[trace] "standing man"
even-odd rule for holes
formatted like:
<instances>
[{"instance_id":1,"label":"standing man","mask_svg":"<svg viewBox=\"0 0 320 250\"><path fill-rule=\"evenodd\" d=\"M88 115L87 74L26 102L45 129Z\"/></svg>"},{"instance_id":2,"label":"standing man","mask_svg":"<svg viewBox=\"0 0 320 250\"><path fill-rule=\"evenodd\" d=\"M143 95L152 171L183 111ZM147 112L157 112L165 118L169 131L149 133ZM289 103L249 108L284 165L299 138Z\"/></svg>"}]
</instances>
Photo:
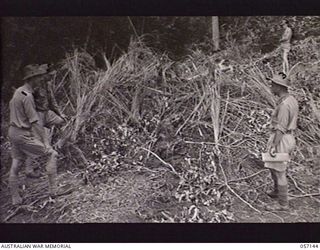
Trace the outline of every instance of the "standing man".
<instances>
[{"instance_id":1,"label":"standing man","mask_svg":"<svg viewBox=\"0 0 320 250\"><path fill-rule=\"evenodd\" d=\"M65 122L66 117L60 110L57 104L55 97L53 93L51 80L52 78L52 73L48 73L43 75L43 79L40 85L35 86L33 90L33 94L35 105L36 110L38 113L41 124L45 129L45 133L48 138L49 143L51 143L51 127L54 125L59 125ZM31 178L35 178L39 177L39 172L36 172L31 158L28 158L26 164L26 176ZM43 67L47 67L44 64Z\"/></svg>"},{"instance_id":2,"label":"standing man","mask_svg":"<svg viewBox=\"0 0 320 250\"><path fill-rule=\"evenodd\" d=\"M13 205L18 205L22 203L22 199L19 193L19 189L18 174L21 163L28 158L34 158L43 155L47 155L48 158L46 166L49 182L49 195L52 197L56 196L56 182L57 170L56 161L57 153L51 146L46 135L44 128L38 113L36 110L33 94L34 92L34 88L41 84L48 69L47 65L27 65L25 69L23 80L25 84L16 90L9 104L10 112L10 118L9 137L12 147L12 163L9 178L9 185L11 193Z\"/></svg>"},{"instance_id":3,"label":"standing man","mask_svg":"<svg viewBox=\"0 0 320 250\"><path fill-rule=\"evenodd\" d=\"M291 47L292 29L289 27L288 22L287 20L284 20L282 24L283 24L284 32L281 39L280 40L280 47L282 48L283 52L283 72L286 74L288 74L289 69L288 54L290 51Z\"/></svg>"},{"instance_id":4,"label":"standing man","mask_svg":"<svg viewBox=\"0 0 320 250\"><path fill-rule=\"evenodd\" d=\"M271 80L271 89L272 93L279 97L277 105L271 117L271 128L272 132L268 142L268 150L273 157L277 153L291 153L295 147L296 143L294 135L294 132L297 127L298 111L299 110L297 101L293 96L288 93L289 83L287 79L284 75L274 75L273 79L268 78L266 79ZM288 184L286 176L286 170L288 166L288 162L269 162L265 163L265 167L269 168L271 172L271 176L274 182L274 190L270 193L268 195L273 198L278 198L278 203L267 206L266 209L272 211L284 211L289 209L288 196Z\"/></svg>"}]
</instances>

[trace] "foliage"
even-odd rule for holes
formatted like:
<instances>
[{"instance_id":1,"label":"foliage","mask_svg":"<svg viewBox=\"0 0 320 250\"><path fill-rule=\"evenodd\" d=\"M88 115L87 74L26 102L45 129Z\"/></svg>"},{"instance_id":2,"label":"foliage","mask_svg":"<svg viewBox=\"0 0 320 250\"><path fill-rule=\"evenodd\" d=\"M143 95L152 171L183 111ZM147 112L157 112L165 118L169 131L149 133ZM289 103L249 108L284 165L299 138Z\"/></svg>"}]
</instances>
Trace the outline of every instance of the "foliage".
<instances>
[{"instance_id":1,"label":"foliage","mask_svg":"<svg viewBox=\"0 0 320 250\"><path fill-rule=\"evenodd\" d=\"M264 203L262 193L267 190L266 175L263 171L256 172L261 167L260 154L265 150L271 111L277 100L270 92L265 79L266 75L281 71L280 51L276 49L266 54L261 51L254 51L255 39L265 31L268 22L279 22L281 18L258 17L256 18L239 18L236 27L240 27L242 22L246 23L252 39L248 44L242 44L234 39L246 30L230 29L230 34L225 37L225 49L213 54L204 50L211 45L205 42L191 46L188 55L178 61L174 60L166 53L162 53L148 46L148 37L144 36L131 39L127 50L113 60L103 52L103 70L95 64L94 56L84 49L78 49L66 54L65 59L57 65L58 72L54 81L56 93L60 104L70 119L61 131L66 143L61 151L65 153L65 163L73 161L84 181L92 189L103 190L102 186L125 173L127 178L131 173L148 173L148 184L156 183L161 186L153 197L152 192L158 188L151 188L143 202L165 196L180 210L162 210L158 213L142 213L141 217L146 221L157 222L226 222L235 221L232 210L236 197L255 210ZM298 145L292 161L294 166L305 166L312 167L313 148L318 144L320 131L319 123L315 116L309 116L320 105L319 86L319 37L309 37L295 43L289 58L291 66L301 62L304 66L292 77L293 87L292 92L299 101L300 109L299 127L297 131ZM164 173L170 173L171 181L159 184L164 181ZM189 19L169 18L165 22L176 22ZM228 62L228 69L222 68L221 58ZM257 32L253 32L258 23L263 23ZM297 24L297 30L302 27Z\"/></svg>"},{"instance_id":2,"label":"foliage","mask_svg":"<svg viewBox=\"0 0 320 250\"><path fill-rule=\"evenodd\" d=\"M74 140L83 150L87 163L84 172L85 179L90 183L96 185L125 170L149 168L155 170L159 168L165 168L177 176L179 183L173 196L182 207L181 213L156 215L154 221L180 221L196 222L233 221L229 210L232 203L232 197L228 190L224 189L223 174L218 166L223 166L227 179L252 175L256 168L242 168L244 161L248 158L258 159L265 148L271 111L276 101L269 91L262 71L276 71L257 58L246 58L243 64L233 65L235 73L221 71L215 62L226 52L208 55L197 49L181 62L177 63L170 60L165 54L160 55L144 45L143 38L131 41L128 51L112 63L105 61L108 66L107 71L98 71L91 65L84 65L89 55L75 51L74 56L68 56L66 62L62 68L62 72L68 72L64 83L59 84L68 94L64 100L65 109L74 111L68 114L73 122L66 125L66 130L72 131ZM298 130L300 141L307 146L315 145L315 139L319 130L315 123L302 114L300 124L308 123L307 127ZM294 91L303 109L311 110L308 103L303 103L301 98L308 98L301 91L302 82L296 81ZM314 44L311 40L301 47L308 53L314 53ZM275 51L268 60L273 60L280 51ZM225 211L222 217L217 216L221 211ZM294 159L298 164L302 164L302 160ZM99 95L103 90L106 95ZM302 145L297 149L303 151Z\"/></svg>"}]
</instances>

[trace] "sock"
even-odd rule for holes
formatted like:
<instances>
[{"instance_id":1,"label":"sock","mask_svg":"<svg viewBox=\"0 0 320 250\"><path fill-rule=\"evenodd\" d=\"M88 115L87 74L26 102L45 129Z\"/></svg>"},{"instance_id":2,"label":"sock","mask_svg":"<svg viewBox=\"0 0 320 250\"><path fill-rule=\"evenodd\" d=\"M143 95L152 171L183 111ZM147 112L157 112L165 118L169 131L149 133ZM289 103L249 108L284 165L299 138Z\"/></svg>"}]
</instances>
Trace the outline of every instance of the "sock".
<instances>
[{"instance_id":1,"label":"sock","mask_svg":"<svg viewBox=\"0 0 320 250\"><path fill-rule=\"evenodd\" d=\"M279 204L283 206L287 206L288 204L288 185L280 185L278 186L279 192Z\"/></svg>"},{"instance_id":2,"label":"sock","mask_svg":"<svg viewBox=\"0 0 320 250\"><path fill-rule=\"evenodd\" d=\"M278 194L278 190L279 192L278 187L277 179L274 173L271 172L271 176L274 183L274 187L273 192L276 194Z\"/></svg>"}]
</instances>

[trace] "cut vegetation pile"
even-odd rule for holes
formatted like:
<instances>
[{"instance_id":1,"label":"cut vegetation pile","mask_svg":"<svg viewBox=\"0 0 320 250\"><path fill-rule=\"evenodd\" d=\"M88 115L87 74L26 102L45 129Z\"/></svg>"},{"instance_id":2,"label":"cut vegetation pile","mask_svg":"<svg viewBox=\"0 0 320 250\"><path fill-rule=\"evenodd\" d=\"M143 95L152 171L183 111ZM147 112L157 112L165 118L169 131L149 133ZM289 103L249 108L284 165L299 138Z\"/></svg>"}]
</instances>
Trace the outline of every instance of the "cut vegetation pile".
<instances>
[{"instance_id":1,"label":"cut vegetation pile","mask_svg":"<svg viewBox=\"0 0 320 250\"><path fill-rule=\"evenodd\" d=\"M260 159L260 154L265 150L268 137L268 123L276 99L269 91L265 77L281 71L281 56L278 50L267 55L257 55L239 59L224 51L209 55L196 48L182 61L174 62L165 54L158 54L146 46L142 38L131 42L127 52L112 63L105 57L105 70L97 69L91 56L86 51L73 51L61 64L55 79L55 89L58 101L70 119L58 136L66 138L60 152L64 152L59 171L65 175L66 168L71 177L67 179L79 188L72 195L59 198L73 201L57 216L59 222L220 222L237 221L234 215L235 200L259 214L267 199L265 193L269 188L268 175ZM320 107L320 71L319 39L311 37L294 46L289 59L291 65L296 65L292 72L293 94L297 97L300 107L299 127L297 131L298 142L288 174L293 196L318 194L317 186L305 186L297 180L302 172L313 176L319 173L320 142L320 128L317 113ZM229 60L229 70L222 70L217 61L222 59ZM131 188L130 196L121 192Z\"/></svg>"}]
</instances>

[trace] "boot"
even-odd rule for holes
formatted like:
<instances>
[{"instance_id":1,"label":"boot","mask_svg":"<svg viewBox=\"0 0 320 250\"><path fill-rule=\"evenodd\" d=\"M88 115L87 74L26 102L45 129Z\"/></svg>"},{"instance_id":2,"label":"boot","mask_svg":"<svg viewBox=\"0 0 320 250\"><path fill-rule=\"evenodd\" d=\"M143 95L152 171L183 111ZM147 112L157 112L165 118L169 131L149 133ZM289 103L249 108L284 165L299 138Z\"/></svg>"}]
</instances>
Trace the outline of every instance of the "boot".
<instances>
[{"instance_id":1,"label":"boot","mask_svg":"<svg viewBox=\"0 0 320 250\"><path fill-rule=\"evenodd\" d=\"M267 193L268 196L272 198L278 198L278 191L279 193L278 186L278 182L274 172L272 170L271 172L271 177L273 181L274 185L274 190L270 192Z\"/></svg>"},{"instance_id":2,"label":"boot","mask_svg":"<svg viewBox=\"0 0 320 250\"><path fill-rule=\"evenodd\" d=\"M272 198L278 198L279 194L278 186L275 182L274 184L274 190L272 191L267 193L268 196Z\"/></svg>"},{"instance_id":3,"label":"boot","mask_svg":"<svg viewBox=\"0 0 320 250\"><path fill-rule=\"evenodd\" d=\"M278 190L274 190L272 191L267 193L267 195L271 198L275 199L278 198Z\"/></svg>"},{"instance_id":4,"label":"boot","mask_svg":"<svg viewBox=\"0 0 320 250\"><path fill-rule=\"evenodd\" d=\"M266 210L269 211L287 211L289 210L288 193L288 186L286 185L279 185L278 190L279 188L279 192L278 196L279 198L278 203L275 203L271 205L266 206Z\"/></svg>"},{"instance_id":5,"label":"boot","mask_svg":"<svg viewBox=\"0 0 320 250\"><path fill-rule=\"evenodd\" d=\"M31 178L35 178L33 179L38 178L40 177L40 172L32 171L34 172L26 172L26 177Z\"/></svg>"},{"instance_id":6,"label":"boot","mask_svg":"<svg viewBox=\"0 0 320 250\"><path fill-rule=\"evenodd\" d=\"M18 177L10 177L9 180L9 185L11 193L12 199L12 204L14 205L18 205L22 204L22 199L20 195L19 194L19 184L17 178Z\"/></svg>"},{"instance_id":7,"label":"boot","mask_svg":"<svg viewBox=\"0 0 320 250\"><path fill-rule=\"evenodd\" d=\"M279 185L279 204L283 207L289 208L288 195L288 185Z\"/></svg>"}]
</instances>

